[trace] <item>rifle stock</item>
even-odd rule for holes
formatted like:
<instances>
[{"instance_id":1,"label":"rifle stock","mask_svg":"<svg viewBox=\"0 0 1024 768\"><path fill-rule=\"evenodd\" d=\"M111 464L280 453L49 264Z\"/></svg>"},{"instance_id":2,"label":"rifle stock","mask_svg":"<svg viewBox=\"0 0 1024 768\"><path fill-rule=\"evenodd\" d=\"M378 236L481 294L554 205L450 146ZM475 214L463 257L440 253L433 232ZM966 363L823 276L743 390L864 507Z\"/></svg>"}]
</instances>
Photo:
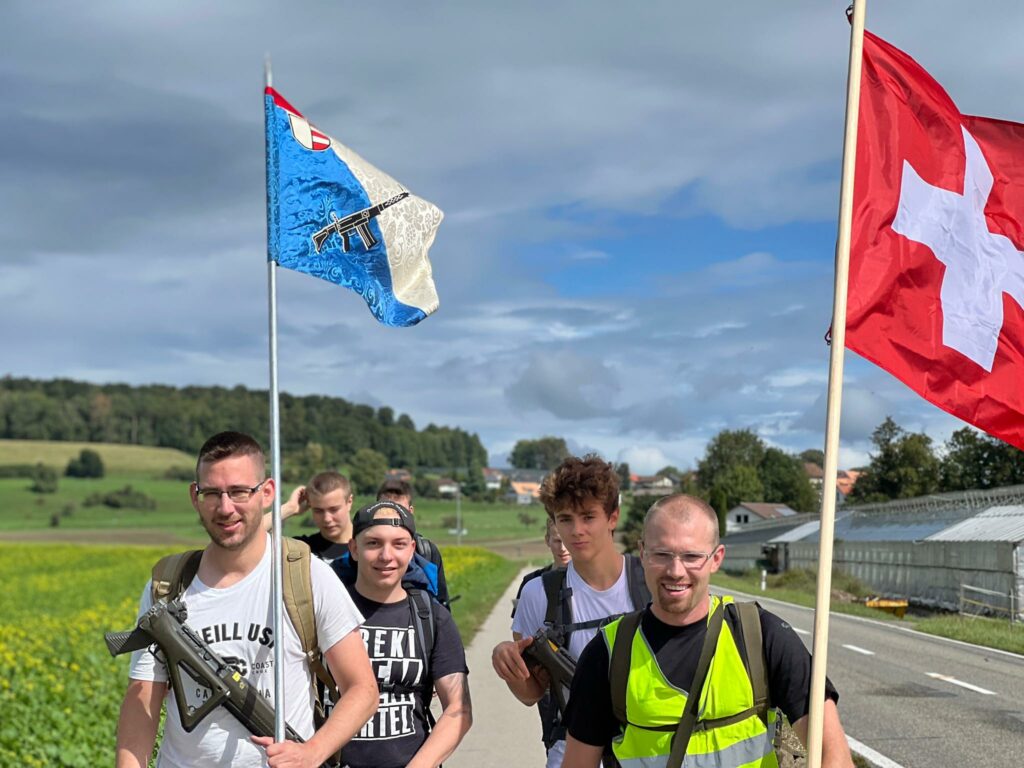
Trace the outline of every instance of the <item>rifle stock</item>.
<instances>
[{"instance_id":1,"label":"rifle stock","mask_svg":"<svg viewBox=\"0 0 1024 768\"><path fill-rule=\"evenodd\" d=\"M215 653L185 622L187 612L184 602L159 600L140 618L136 628L130 631L104 633L107 646L112 656L156 645L163 653L182 724L186 732L190 732L216 707L222 705L251 733L258 736L275 736L275 714L272 706L247 679ZM201 693L200 700L190 703L185 693L186 686ZM291 727L286 725L286 739L298 742L304 741Z\"/></svg>"}]
</instances>

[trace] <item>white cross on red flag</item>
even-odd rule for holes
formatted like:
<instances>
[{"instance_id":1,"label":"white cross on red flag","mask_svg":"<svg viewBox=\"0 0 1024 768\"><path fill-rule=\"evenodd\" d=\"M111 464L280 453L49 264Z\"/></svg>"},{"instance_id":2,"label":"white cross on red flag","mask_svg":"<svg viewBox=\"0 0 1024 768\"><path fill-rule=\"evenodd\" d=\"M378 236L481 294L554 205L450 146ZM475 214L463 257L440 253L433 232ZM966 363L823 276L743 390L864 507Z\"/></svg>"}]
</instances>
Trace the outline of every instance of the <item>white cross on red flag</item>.
<instances>
[{"instance_id":1,"label":"white cross on red flag","mask_svg":"<svg viewBox=\"0 0 1024 768\"><path fill-rule=\"evenodd\" d=\"M931 403L1001 439L1024 450L1024 124L962 115L941 86L909 56L865 31L858 133L847 314L846 346L893 374Z\"/></svg>"}]
</instances>

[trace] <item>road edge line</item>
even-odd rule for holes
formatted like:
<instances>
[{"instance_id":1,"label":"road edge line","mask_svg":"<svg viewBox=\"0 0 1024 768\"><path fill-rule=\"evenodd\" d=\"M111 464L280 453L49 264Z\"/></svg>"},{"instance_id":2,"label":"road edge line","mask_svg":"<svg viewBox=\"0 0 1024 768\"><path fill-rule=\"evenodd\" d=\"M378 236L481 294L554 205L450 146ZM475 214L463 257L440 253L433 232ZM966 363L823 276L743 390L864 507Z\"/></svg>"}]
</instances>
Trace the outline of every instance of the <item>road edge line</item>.
<instances>
[{"instance_id":1,"label":"road edge line","mask_svg":"<svg viewBox=\"0 0 1024 768\"><path fill-rule=\"evenodd\" d=\"M851 750L866 760L870 761L876 768L905 768L903 766L847 734L846 736L848 744Z\"/></svg>"},{"instance_id":2,"label":"road edge line","mask_svg":"<svg viewBox=\"0 0 1024 768\"><path fill-rule=\"evenodd\" d=\"M1020 662L1024 662L1024 655L1001 649L989 647L919 631L911 628L899 626L892 623L846 613L831 611L832 616L895 629L902 632L966 647L977 650L1001 655ZM813 612L815 608L785 601L775 598L729 589L712 584L710 589L754 599L758 601L773 602L778 604Z\"/></svg>"}]
</instances>

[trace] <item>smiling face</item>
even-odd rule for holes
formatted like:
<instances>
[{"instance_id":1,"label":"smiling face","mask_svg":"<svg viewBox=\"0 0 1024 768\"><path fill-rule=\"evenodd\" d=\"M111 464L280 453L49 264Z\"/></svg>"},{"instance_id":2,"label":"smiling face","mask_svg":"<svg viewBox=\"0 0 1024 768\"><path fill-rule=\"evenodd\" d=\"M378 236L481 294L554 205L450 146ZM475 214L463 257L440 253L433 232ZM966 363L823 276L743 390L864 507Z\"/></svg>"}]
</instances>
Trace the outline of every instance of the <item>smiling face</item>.
<instances>
[{"instance_id":1,"label":"smiling face","mask_svg":"<svg viewBox=\"0 0 1024 768\"><path fill-rule=\"evenodd\" d=\"M403 527L385 524L372 526L362 531L349 542L349 550L353 559L358 562L356 588L363 596L378 602L394 602L406 596L401 583L415 552L415 543L411 532ZM394 510L382 509L377 512L373 519L397 519L398 515Z\"/></svg>"},{"instance_id":2,"label":"smiling face","mask_svg":"<svg viewBox=\"0 0 1024 768\"><path fill-rule=\"evenodd\" d=\"M606 513L601 502L592 498L588 498L576 506L563 509L554 514L555 531L561 539L573 561L580 563L589 563L604 557L618 555L613 536L620 512L617 508L610 514Z\"/></svg>"},{"instance_id":3,"label":"smiling face","mask_svg":"<svg viewBox=\"0 0 1024 768\"><path fill-rule=\"evenodd\" d=\"M272 505L274 494L274 480L264 478L261 464L254 456L239 455L199 464L197 476L198 484L191 485L191 501L213 545L224 550L237 551L244 549L264 533L262 519L263 511ZM263 482L246 502L231 501L227 493L216 494L215 491L226 491L251 488ZM200 497L198 490L211 491Z\"/></svg>"},{"instance_id":4,"label":"smiling face","mask_svg":"<svg viewBox=\"0 0 1024 768\"><path fill-rule=\"evenodd\" d=\"M640 550L647 585L652 595L652 610L657 618L670 625L682 626L701 619L707 614L710 576L719 569L724 557L724 548L717 542L717 530L705 514L684 508L661 510L651 515L646 522ZM684 553L711 554L698 565L685 566L678 556Z\"/></svg>"},{"instance_id":5,"label":"smiling face","mask_svg":"<svg viewBox=\"0 0 1024 768\"><path fill-rule=\"evenodd\" d=\"M307 494L313 521L323 536L330 541L337 543L346 543L351 536L351 524L350 513L353 500L352 494L344 489L339 488L320 495L307 488Z\"/></svg>"}]
</instances>

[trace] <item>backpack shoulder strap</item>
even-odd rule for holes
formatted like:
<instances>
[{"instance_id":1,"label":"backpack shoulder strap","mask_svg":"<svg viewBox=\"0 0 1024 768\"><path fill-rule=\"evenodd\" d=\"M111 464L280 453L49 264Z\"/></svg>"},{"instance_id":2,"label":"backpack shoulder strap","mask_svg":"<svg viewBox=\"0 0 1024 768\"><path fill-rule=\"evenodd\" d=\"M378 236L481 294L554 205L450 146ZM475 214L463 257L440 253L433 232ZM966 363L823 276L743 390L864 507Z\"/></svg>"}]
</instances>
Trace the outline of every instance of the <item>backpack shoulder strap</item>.
<instances>
[{"instance_id":1,"label":"backpack shoulder strap","mask_svg":"<svg viewBox=\"0 0 1024 768\"><path fill-rule=\"evenodd\" d=\"M627 554L625 563L628 591L634 610L643 610L651 601L652 597L645 580L642 562L639 557Z\"/></svg>"},{"instance_id":2,"label":"backpack shoulder strap","mask_svg":"<svg viewBox=\"0 0 1024 768\"><path fill-rule=\"evenodd\" d=\"M767 724L767 713L770 707L770 700L759 611L756 602L735 602L746 652L745 661L753 692L754 707L760 719Z\"/></svg>"},{"instance_id":3,"label":"backpack shoulder strap","mask_svg":"<svg viewBox=\"0 0 1024 768\"><path fill-rule=\"evenodd\" d=\"M626 695L629 672L631 661L631 652L633 639L639 627L643 611L637 610L622 617L618 626L613 646L610 650L609 671L610 689L613 713L618 721L623 724L627 723L626 714Z\"/></svg>"},{"instance_id":4,"label":"backpack shoulder strap","mask_svg":"<svg viewBox=\"0 0 1024 768\"><path fill-rule=\"evenodd\" d=\"M325 686L333 700L337 700L339 695L333 678L323 663L319 649L312 590L311 565L311 552L308 545L290 537L284 537L282 569L284 607L297 633L307 665L317 680Z\"/></svg>"},{"instance_id":5,"label":"backpack shoulder strap","mask_svg":"<svg viewBox=\"0 0 1024 768\"><path fill-rule=\"evenodd\" d=\"M435 615L433 605L433 599L429 593L417 588L405 588L409 598L410 611L417 638L419 649L430 678L430 662L436 639Z\"/></svg>"},{"instance_id":6,"label":"backpack shoulder strap","mask_svg":"<svg viewBox=\"0 0 1024 768\"><path fill-rule=\"evenodd\" d=\"M153 567L151 574L151 595L154 603L161 599L174 600L185 590L195 577L201 560L203 550L190 550L162 557Z\"/></svg>"},{"instance_id":7,"label":"backpack shoulder strap","mask_svg":"<svg viewBox=\"0 0 1024 768\"><path fill-rule=\"evenodd\" d=\"M431 542L420 534L415 534L416 548L416 552L428 560L431 560L432 549Z\"/></svg>"},{"instance_id":8,"label":"backpack shoulder strap","mask_svg":"<svg viewBox=\"0 0 1024 768\"><path fill-rule=\"evenodd\" d=\"M571 589L566 587L567 569L563 568L553 568L541 575L542 582L547 602L544 623L550 626L565 625L572 624Z\"/></svg>"}]
</instances>

